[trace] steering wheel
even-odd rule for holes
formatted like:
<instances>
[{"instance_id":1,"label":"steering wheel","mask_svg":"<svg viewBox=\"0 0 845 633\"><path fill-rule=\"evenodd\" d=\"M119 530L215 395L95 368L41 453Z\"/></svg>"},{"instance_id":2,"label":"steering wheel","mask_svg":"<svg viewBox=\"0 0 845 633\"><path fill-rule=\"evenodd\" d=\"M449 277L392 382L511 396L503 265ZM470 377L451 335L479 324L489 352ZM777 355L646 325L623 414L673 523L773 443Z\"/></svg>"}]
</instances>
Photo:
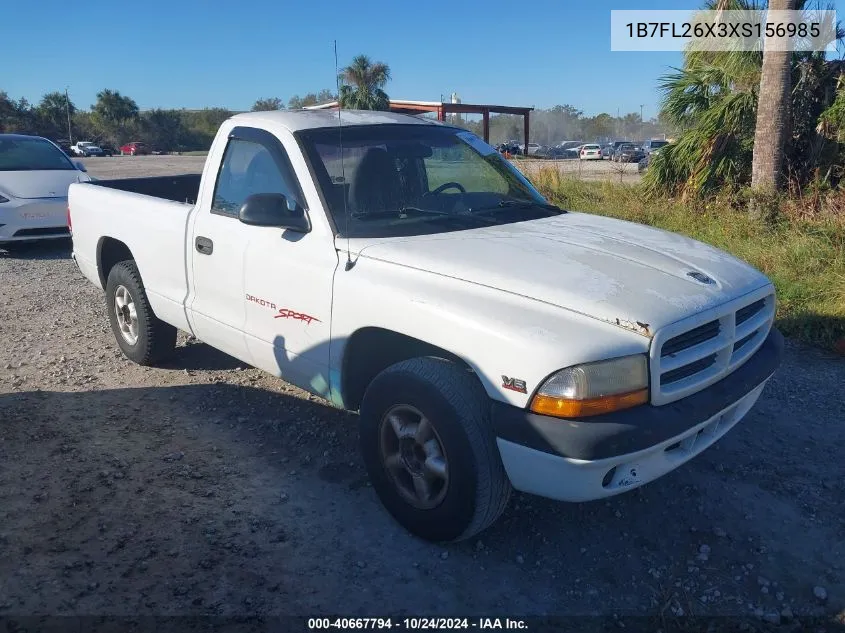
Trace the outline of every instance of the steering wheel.
<instances>
[{"instance_id":1,"label":"steering wheel","mask_svg":"<svg viewBox=\"0 0 845 633\"><path fill-rule=\"evenodd\" d=\"M439 195L444 191L448 189L453 188L458 190L462 193L466 193L466 189L459 183L455 182L447 182L435 188L436 189L425 194L426 196L435 195Z\"/></svg>"}]
</instances>

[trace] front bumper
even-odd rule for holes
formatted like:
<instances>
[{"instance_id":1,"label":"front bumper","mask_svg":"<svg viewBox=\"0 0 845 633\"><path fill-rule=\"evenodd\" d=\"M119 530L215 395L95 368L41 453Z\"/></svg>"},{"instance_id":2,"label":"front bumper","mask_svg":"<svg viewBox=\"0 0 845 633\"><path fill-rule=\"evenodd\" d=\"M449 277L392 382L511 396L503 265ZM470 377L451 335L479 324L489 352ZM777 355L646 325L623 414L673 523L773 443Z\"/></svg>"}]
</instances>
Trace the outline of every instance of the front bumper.
<instances>
[{"instance_id":1,"label":"front bumper","mask_svg":"<svg viewBox=\"0 0 845 633\"><path fill-rule=\"evenodd\" d=\"M773 327L767 338L755 354L744 364L722 380L695 394L663 406L644 405L627 410L581 419L562 419L534 414L529 411L498 402L493 405L492 418L503 463L513 486L519 490L563 501L584 501L614 495L652 481L679 466L704 450L730 430L754 405L768 380L780 363L783 353L783 336Z\"/></svg>"},{"instance_id":2,"label":"front bumper","mask_svg":"<svg viewBox=\"0 0 845 633\"><path fill-rule=\"evenodd\" d=\"M67 224L67 197L53 198L13 199L9 202L0 205L0 242L9 242L63 238L67 238L69 234Z\"/></svg>"}]
</instances>

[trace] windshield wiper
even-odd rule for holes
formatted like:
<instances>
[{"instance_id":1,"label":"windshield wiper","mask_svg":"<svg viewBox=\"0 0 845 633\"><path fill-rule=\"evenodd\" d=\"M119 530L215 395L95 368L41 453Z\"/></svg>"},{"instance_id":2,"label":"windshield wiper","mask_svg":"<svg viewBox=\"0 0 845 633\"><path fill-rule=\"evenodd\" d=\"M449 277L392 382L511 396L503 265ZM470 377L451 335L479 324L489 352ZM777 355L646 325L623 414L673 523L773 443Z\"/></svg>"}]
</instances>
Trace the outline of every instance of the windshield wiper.
<instances>
[{"instance_id":1,"label":"windshield wiper","mask_svg":"<svg viewBox=\"0 0 845 633\"><path fill-rule=\"evenodd\" d=\"M387 210L369 213L354 213L350 216L355 219L361 219L361 220L390 218L401 219L411 214L422 215L430 215L442 217L469 217L455 214L445 211L424 208L413 206L405 206L397 210Z\"/></svg>"},{"instance_id":2,"label":"windshield wiper","mask_svg":"<svg viewBox=\"0 0 845 633\"><path fill-rule=\"evenodd\" d=\"M523 208L538 208L565 214L565 211L555 205L527 200L508 200L502 199L496 206L480 207L472 210L473 214L497 212L504 209Z\"/></svg>"}]
</instances>

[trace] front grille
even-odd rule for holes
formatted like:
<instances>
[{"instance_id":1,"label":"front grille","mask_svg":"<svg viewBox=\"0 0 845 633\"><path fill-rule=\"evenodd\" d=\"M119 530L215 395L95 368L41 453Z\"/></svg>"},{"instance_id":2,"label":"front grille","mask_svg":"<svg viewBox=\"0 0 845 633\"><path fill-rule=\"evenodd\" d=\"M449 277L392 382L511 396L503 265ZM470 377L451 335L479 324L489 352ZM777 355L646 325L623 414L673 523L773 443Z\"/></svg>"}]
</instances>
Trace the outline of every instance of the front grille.
<instances>
[{"instance_id":1,"label":"front grille","mask_svg":"<svg viewBox=\"0 0 845 633\"><path fill-rule=\"evenodd\" d=\"M733 351L737 351L745 345L752 340L757 333L756 329L755 331L739 340L733 345Z\"/></svg>"},{"instance_id":2,"label":"front grille","mask_svg":"<svg viewBox=\"0 0 845 633\"><path fill-rule=\"evenodd\" d=\"M690 318L691 327L684 328L684 321L669 326L656 334L651 355L651 369L652 385L659 386L652 389L652 403L656 405L665 404L692 394L721 379L737 368L755 352L768 334L774 317L775 299L773 293L762 297L758 294L747 302L737 301L724 305L724 311L713 310L710 318L703 323L700 314Z\"/></svg>"},{"instance_id":3,"label":"front grille","mask_svg":"<svg viewBox=\"0 0 845 633\"><path fill-rule=\"evenodd\" d=\"M14 237L57 235L70 235L67 225L62 227L47 227L41 228L21 229L15 232Z\"/></svg>"},{"instance_id":4,"label":"front grille","mask_svg":"<svg viewBox=\"0 0 845 633\"><path fill-rule=\"evenodd\" d=\"M737 311L736 316L736 324L739 325L758 313L765 305L765 299L761 299Z\"/></svg>"},{"instance_id":5,"label":"front grille","mask_svg":"<svg viewBox=\"0 0 845 633\"><path fill-rule=\"evenodd\" d=\"M675 337L667 341L663 346L661 353L663 357L670 356L693 346L711 339L718 336L721 328L718 320L714 320Z\"/></svg>"},{"instance_id":6,"label":"front grille","mask_svg":"<svg viewBox=\"0 0 845 633\"><path fill-rule=\"evenodd\" d=\"M661 386L675 382L686 378L706 369L714 364L717 358L716 354L710 354L710 355L674 370L672 370L661 375Z\"/></svg>"}]
</instances>

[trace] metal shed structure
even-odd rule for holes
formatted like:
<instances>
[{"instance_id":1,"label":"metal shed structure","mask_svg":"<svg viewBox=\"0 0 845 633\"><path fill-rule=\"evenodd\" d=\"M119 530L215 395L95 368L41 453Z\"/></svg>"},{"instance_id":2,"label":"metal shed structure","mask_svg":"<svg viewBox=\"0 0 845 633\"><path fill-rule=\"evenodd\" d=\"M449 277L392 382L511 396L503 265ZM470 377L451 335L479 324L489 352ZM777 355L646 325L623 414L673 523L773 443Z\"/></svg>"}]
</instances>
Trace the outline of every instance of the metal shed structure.
<instances>
[{"instance_id":1,"label":"metal shed structure","mask_svg":"<svg viewBox=\"0 0 845 633\"><path fill-rule=\"evenodd\" d=\"M482 118L483 135L484 141L489 143L489 126L490 114L511 114L523 116L524 146L527 152L530 135L530 113L535 108L531 107L510 106L487 104L475 104L434 101L436 102L390 99L390 111L403 114L418 115L434 113L439 121L444 121L447 114L480 114ZM311 106L305 109L335 109L339 106L337 101L315 106Z\"/></svg>"}]
</instances>

